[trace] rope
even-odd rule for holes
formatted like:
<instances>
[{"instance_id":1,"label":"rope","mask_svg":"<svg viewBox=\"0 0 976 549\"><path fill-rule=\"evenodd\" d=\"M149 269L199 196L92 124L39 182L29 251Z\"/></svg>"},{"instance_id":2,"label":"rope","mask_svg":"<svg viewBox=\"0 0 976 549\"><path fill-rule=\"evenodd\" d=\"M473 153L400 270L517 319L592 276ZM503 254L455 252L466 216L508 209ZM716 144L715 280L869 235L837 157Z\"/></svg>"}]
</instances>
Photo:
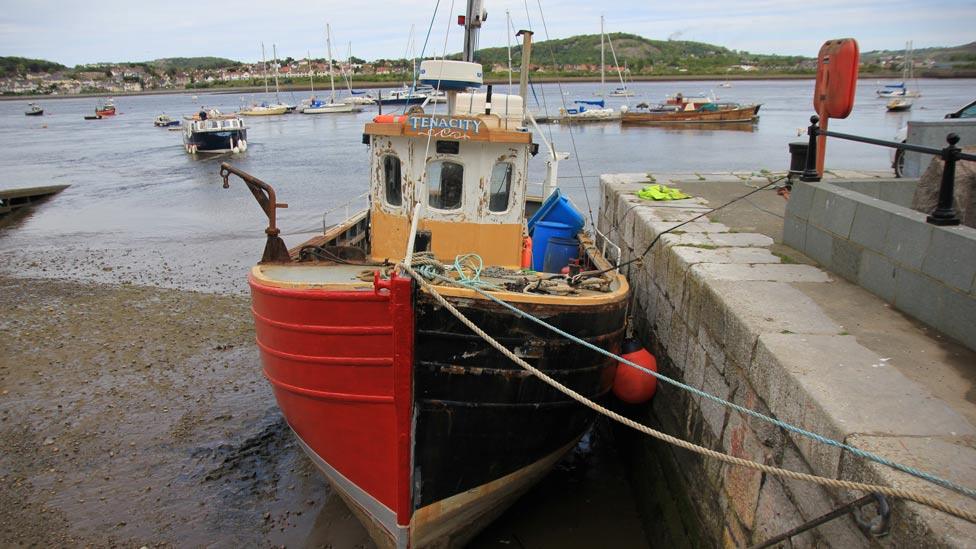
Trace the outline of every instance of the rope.
<instances>
[{"instance_id":1,"label":"rope","mask_svg":"<svg viewBox=\"0 0 976 549\"><path fill-rule=\"evenodd\" d=\"M976 513L952 505L935 498L903 489L824 477L792 471L755 462L696 445L639 423L600 405L556 381L517 356L481 329L450 303L422 276L415 270L401 263L398 268L406 272L413 278L444 307L461 322L502 354L547 384L587 407L628 427L681 448L731 464L745 467L781 477L805 481L834 488L879 493L883 495L912 501L941 511L976 524ZM651 372L629 361L587 343L541 321L476 288L471 289L513 310L523 317L534 321L586 345L594 350L649 373ZM925 474L923 478L973 497L976 492L950 482ZM785 426L786 424L705 393L701 393L704 397ZM658 378L688 389L692 388L658 374ZM885 459L863 451L858 450L859 455L873 459ZM804 431L794 427L798 431Z\"/></svg>"}]
</instances>

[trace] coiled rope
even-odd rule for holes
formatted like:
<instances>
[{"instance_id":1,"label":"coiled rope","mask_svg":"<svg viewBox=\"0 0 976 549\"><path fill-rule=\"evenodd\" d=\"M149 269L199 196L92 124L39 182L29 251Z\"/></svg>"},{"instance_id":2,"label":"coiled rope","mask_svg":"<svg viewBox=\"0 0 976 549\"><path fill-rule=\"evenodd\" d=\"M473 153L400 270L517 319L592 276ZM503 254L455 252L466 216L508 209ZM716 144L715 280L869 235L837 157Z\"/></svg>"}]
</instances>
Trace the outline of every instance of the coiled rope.
<instances>
[{"instance_id":1,"label":"coiled rope","mask_svg":"<svg viewBox=\"0 0 976 549\"><path fill-rule=\"evenodd\" d=\"M691 443L634 421L591 400L563 385L523 360L482 330L443 297L427 279L412 268L400 262L398 268L409 275L440 304L472 331L505 356L550 386L596 412L635 430L681 448L727 463L744 467L781 477L805 481L834 488L878 493L886 496L908 500L921 504L976 524L976 513L945 502L936 498L908 490L847 480L835 479L783 469L736 457ZM585 344L592 349L645 372L652 373L636 364L576 338L538 319L475 287L465 286L523 316L556 332ZM973 498L976 491L916 470L914 476L960 492ZM787 425L774 419L723 400L706 393L701 393L712 400L777 424ZM892 463L884 458L859 449L858 455L875 461ZM658 378L689 390L695 389L664 376L657 375ZM459 284L456 280L439 275L433 276L450 283ZM790 425L795 432L814 434ZM835 446L856 449L832 440ZM816 434L818 440L830 440Z\"/></svg>"}]
</instances>

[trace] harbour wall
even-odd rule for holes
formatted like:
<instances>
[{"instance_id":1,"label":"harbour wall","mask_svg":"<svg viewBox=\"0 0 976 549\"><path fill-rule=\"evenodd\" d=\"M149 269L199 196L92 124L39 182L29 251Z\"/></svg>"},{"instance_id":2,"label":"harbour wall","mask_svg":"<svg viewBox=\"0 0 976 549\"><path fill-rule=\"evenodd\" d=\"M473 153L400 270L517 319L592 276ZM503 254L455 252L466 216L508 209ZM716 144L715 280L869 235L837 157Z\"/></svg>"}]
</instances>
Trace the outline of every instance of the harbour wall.
<instances>
[{"instance_id":1,"label":"harbour wall","mask_svg":"<svg viewBox=\"0 0 976 549\"><path fill-rule=\"evenodd\" d=\"M927 215L909 208L918 180L895 179L857 182L796 182L787 208L784 229L784 242L815 260L833 273L865 288L900 310L976 350L976 229L965 226L937 226L926 222Z\"/></svg>"},{"instance_id":2,"label":"harbour wall","mask_svg":"<svg viewBox=\"0 0 976 549\"><path fill-rule=\"evenodd\" d=\"M658 358L660 372L710 394L857 447L973 482L976 477L976 429L964 418L893 368L884 367L886 359L860 343L798 287L832 283L833 276L814 266L784 262L768 235L736 231L703 218L662 237L645 257L623 268L633 287L632 314L635 333ZM716 546L748 546L787 531L864 494L836 490L727 465L667 445L631 445L638 471L653 466L671 474L667 481L679 506L687 501L701 528L700 542ZM741 458L809 474L915 489L963 506L970 505L965 498L795 434L677 388L661 383L652 403L633 411L634 415L679 438ZM645 175L602 175L599 230L621 249L622 262L640 256L656 236L680 222L707 211L702 200L656 203L639 200L635 192L652 181ZM976 526L913 503L893 501L891 533L877 540L863 533L848 515L794 537L786 546L866 547L871 546L968 546L976 536Z\"/></svg>"}]
</instances>

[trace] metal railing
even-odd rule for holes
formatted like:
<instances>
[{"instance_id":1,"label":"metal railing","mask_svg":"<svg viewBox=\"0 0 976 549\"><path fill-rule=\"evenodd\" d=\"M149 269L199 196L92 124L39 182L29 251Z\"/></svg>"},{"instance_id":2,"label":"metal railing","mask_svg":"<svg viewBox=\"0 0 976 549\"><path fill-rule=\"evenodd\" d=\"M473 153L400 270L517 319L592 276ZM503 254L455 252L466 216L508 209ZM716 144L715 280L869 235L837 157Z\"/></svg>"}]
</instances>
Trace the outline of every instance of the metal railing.
<instances>
[{"instance_id":1,"label":"metal railing","mask_svg":"<svg viewBox=\"0 0 976 549\"><path fill-rule=\"evenodd\" d=\"M813 182L820 181L821 177L817 169L817 139L820 136L830 137L942 157L944 164L937 207L927 218L928 223L941 226L959 225L961 221L953 206L954 194L955 166L958 160L976 161L976 155L964 153L957 145L961 137L954 133L949 133L946 138L947 146L942 149L931 147L878 139L825 130L821 130L819 126L820 118L816 115L810 117L811 124L808 128L809 141L803 173L800 177L800 181Z\"/></svg>"}]
</instances>

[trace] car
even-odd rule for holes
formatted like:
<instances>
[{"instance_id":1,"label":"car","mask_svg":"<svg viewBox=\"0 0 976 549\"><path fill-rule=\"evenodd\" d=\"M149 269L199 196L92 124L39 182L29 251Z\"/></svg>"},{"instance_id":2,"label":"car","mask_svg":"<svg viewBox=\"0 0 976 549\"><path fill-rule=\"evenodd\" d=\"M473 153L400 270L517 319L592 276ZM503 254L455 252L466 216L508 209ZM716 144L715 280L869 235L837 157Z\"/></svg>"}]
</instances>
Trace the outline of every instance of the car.
<instances>
[{"instance_id":1,"label":"car","mask_svg":"<svg viewBox=\"0 0 976 549\"><path fill-rule=\"evenodd\" d=\"M947 119L970 118L976 118L976 99L965 106L955 112L946 114L945 117Z\"/></svg>"}]
</instances>

